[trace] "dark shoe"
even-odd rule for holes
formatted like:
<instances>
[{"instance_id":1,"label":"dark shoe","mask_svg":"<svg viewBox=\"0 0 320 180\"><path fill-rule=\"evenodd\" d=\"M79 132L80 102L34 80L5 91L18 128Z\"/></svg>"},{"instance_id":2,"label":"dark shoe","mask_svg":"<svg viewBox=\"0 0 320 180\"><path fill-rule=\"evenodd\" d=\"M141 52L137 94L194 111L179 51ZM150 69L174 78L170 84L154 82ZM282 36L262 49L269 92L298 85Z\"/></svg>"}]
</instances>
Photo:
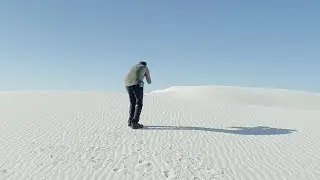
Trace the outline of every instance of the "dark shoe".
<instances>
[{"instance_id":1,"label":"dark shoe","mask_svg":"<svg viewBox=\"0 0 320 180\"><path fill-rule=\"evenodd\" d=\"M132 123L132 129L136 129L143 128L143 125L138 123Z\"/></svg>"},{"instance_id":2,"label":"dark shoe","mask_svg":"<svg viewBox=\"0 0 320 180\"><path fill-rule=\"evenodd\" d=\"M131 122L130 122L128 122L128 126L130 126L131 128L132 124Z\"/></svg>"}]
</instances>

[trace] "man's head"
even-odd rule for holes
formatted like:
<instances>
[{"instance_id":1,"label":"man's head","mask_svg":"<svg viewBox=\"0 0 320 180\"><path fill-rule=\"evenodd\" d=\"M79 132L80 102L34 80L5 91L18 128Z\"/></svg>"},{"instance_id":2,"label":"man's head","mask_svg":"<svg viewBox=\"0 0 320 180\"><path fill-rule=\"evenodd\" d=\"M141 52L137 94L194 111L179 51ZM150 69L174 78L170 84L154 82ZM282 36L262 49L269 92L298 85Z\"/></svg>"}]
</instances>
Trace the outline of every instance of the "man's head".
<instances>
[{"instance_id":1,"label":"man's head","mask_svg":"<svg viewBox=\"0 0 320 180\"><path fill-rule=\"evenodd\" d=\"M144 61L140 61L139 64L141 64L145 66L147 66L147 63Z\"/></svg>"}]
</instances>

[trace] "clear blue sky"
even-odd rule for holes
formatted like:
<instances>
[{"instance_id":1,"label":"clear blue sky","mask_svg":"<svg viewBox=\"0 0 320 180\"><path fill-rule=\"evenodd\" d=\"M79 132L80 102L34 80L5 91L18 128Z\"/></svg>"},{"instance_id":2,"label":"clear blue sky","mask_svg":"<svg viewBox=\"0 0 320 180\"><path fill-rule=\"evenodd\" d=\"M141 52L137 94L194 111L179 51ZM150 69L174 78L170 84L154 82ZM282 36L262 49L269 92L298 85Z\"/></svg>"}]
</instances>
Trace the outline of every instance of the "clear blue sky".
<instances>
[{"instance_id":1,"label":"clear blue sky","mask_svg":"<svg viewBox=\"0 0 320 180\"><path fill-rule=\"evenodd\" d=\"M21 0L1 0L0 8L0 90L93 90L124 91L123 82L124 75L130 66L140 60L147 61L152 75L153 84L146 87L146 91L165 88L175 85L231 85L272 87L296 89L320 92L320 0L309 1L273 0L268 1L246 0L239 1L223 0L151 0L127 1L115 0L86 1L72 0L35 0L31 1Z\"/></svg>"}]
</instances>

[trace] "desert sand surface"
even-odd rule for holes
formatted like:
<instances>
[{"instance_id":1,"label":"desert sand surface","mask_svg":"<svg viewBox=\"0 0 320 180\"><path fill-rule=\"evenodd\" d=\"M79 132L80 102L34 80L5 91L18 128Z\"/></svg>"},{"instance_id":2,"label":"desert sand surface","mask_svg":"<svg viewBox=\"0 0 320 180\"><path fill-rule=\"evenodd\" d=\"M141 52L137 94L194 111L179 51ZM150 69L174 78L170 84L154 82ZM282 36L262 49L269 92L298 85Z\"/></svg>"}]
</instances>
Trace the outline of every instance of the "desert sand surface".
<instances>
[{"instance_id":1,"label":"desert sand surface","mask_svg":"<svg viewBox=\"0 0 320 180\"><path fill-rule=\"evenodd\" d=\"M100 180L117 179L139 180L143 179L166 180L180 179L219 180L318 180L320 176L320 94L315 93L286 90L220 86L177 86L162 90L146 93L140 122L146 127L142 129L131 129L127 124L129 100L127 94L121 93L86 91L0 91L0 180Z\"/></svg>"}]
</instances>

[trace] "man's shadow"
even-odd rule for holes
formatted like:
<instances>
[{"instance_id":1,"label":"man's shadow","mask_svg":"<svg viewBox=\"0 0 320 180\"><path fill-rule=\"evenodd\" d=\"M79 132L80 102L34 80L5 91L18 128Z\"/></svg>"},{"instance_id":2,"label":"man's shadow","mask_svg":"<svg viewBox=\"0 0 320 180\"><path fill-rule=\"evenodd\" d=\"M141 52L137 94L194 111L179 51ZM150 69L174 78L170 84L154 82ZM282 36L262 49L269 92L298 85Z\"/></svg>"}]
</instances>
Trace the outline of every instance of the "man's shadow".
<instances>
[{"instance_id":1,"label":"man's shadow","mask_svg":"<svg viewBox=\"0 0 320 180\"><path fill-rule=\"evenodd\" d=\"M273 128L265 126L249 127L230 127L230 129L221 129L213 128L199 127L179 126L144 126L143 130L185 130L198 131L215 132L232 134L245 135L274 135L289 134L294 132L298 130L289 129L285 129Z\"/></svg>"}]
</instances>

